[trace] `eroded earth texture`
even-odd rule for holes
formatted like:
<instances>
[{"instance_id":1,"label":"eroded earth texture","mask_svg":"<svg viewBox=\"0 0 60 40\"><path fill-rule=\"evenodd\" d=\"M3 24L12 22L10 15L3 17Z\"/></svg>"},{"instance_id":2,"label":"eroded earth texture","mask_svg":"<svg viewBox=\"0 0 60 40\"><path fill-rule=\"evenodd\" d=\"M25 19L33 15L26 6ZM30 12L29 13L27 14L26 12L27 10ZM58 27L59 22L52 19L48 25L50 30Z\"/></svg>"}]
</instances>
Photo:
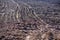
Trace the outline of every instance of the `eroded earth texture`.
<instances>
[{"instance_id":1,"label":"eroded earth texture","mask_svg":"<svg viewBox=\"0 0 60 40\"><path fill-rule=\"evenodd\" d=\"M58 0L57 3L53 2L50 1L50 4L47 0L47 2L43 0L44 1L40 0L0 0L0 40L60 40L60 5L59 7L60 4Z\"/></svg>"}]
</instances>

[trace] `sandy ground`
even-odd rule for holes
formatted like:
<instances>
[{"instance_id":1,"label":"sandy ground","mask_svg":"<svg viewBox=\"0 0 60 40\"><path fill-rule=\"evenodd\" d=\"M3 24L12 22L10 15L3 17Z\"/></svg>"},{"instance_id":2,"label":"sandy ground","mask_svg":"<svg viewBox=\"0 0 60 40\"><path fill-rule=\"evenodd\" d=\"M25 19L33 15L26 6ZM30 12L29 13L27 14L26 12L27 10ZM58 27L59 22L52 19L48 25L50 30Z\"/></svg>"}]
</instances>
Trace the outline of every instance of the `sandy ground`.
<instances>
[{"instance_id":1,"label":"sandy ground","mask_svg":"<svg viewBox=\"0 0 60 40\"><path fill-rule=\"evenodd\" d=\"M15 1L17 0L0 0L0 40L60 40L60 13L59 15L60 11L60 6L56 4L52 4L40 1L36 2L38 1L29 1L27 2L22 0L18 1L19 0Z\"/></svg>"}]
</instances>

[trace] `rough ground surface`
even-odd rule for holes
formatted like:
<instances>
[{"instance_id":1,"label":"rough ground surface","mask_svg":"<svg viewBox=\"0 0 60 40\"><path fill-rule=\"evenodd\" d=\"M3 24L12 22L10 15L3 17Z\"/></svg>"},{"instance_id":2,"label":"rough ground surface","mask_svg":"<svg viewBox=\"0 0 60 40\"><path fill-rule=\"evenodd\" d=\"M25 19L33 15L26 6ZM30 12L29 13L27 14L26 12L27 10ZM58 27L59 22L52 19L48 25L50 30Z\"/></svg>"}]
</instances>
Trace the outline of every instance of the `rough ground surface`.
<instances>
[{"instance_id":1,"label":"rough ground surface","mask_svg":"<svg viewBox=\"0 0 60 40\"><path fill-rule=\"evenodd\" d=\"M42 1L37 0L39 1L33 0L0 0L0 40L60 40L60 8L59 4L55 4Z\"/></svg>"}]
</instances>

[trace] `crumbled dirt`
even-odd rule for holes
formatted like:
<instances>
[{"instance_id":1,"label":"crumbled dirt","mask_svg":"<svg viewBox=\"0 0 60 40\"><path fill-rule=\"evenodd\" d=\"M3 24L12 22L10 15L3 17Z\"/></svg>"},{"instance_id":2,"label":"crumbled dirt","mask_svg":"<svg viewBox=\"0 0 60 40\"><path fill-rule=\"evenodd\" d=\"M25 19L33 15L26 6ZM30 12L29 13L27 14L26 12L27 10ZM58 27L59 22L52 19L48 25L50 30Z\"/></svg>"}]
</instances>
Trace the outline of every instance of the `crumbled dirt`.
<instances>
[{"instance_id":1,"label":"crumbled dirt","mask_svg":"<svg viewBox=\"0 0 60 40\"><path fill-rule=\"evenodd\" d=\"M47 2L37 1L39 2L35 1L31 1L33 0L26 2L28 1L20 0L21 1L15 0L0 0L0 40L60 40L60 13L59 15L60 11L60 7L58 5L46 3Z\"/></svg>"}]
</instances>

